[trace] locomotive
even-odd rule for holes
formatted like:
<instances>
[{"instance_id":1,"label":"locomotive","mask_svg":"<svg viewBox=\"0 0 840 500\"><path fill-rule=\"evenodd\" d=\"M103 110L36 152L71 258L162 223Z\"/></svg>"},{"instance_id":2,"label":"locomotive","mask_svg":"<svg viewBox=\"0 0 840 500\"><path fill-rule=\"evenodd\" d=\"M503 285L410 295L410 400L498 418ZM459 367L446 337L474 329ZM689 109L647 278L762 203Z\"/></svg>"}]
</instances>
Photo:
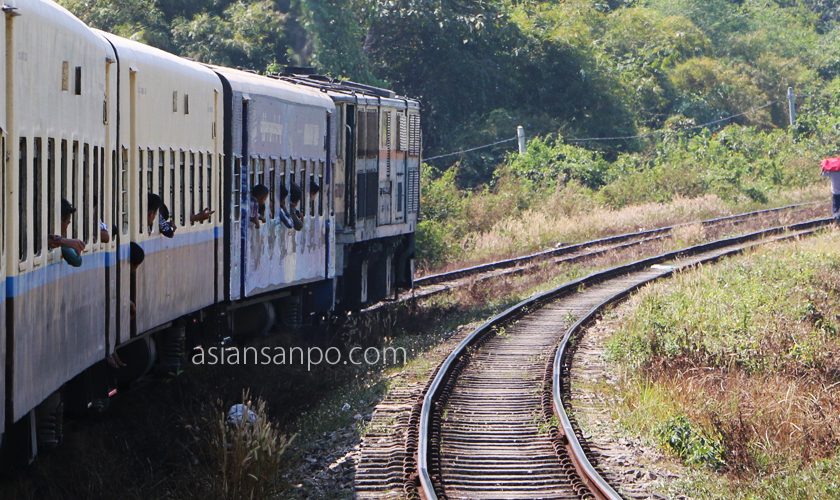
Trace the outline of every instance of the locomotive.
<instances>
[{"instance_id":1,"label":"locomotive","mask_svg":"<svg viewBox=\"0 0 840 500\"><path fill-rule=\"evenodd\" d=\"M184 355L186 326L219 337L264 333L276 325L295 330L328 315L355 311L412 285L415 231L419 209L421 139L419 102L376 87L319 76L300 68L269 76L190 61L143 44L91 28L50 0L20 0L3 5L0 80L6 95L0 102L0 277L7 285L0 289L0 397L5 403L0 412L4 444L33 459L39 448L59 441L62 407L84 407L115 391L105 360L116 353L129 366L118 376L132 380L156 366L177 366ZM81 267L64 263L61 250L48 244L49 236L61 233L62 198L77 208L67 235L85 242ZM149 205L151 193L160 197L176 230L174 235L162 233ZM268 188L264 212L255 215L252 192L257 184ZM289 228L280 221L284 213L299 210L300 227ZM131 245L141 247L146 259L137 267L130 263ZM285 194L298 187L302 198L293 207ZM209 218L193 217L206 209L213 212Z\"/></svg>"}]
</instances>

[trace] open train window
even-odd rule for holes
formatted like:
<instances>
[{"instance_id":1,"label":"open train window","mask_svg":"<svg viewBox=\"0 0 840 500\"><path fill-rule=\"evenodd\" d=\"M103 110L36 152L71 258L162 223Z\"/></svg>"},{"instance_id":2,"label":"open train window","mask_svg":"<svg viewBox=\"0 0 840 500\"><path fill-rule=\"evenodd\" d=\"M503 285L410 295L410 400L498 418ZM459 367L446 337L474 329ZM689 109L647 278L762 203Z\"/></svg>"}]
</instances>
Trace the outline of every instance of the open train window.
<instances>
[{"instance_id":1,"label":"open train window","mask_svg":"<svg viewBox=\"0 0 840 500\"><path fill-rule=\"evenodd\" d=\"M49 137L47 146L47 221L46 234L59 234L56 230L55 223L56 196L55 185L55 139Z\"/></svg>"},{"instance_id":2,"label":"open train window","mask_svg":"<svg viewBox=\"0 0 840 500\"><path fill-rule=\"evenodd\" d=\"M233 203L233 219L237 221L241 220L241 180L242 158L237 156L234 161L234 167L231 192Z\"/></svg>"},{"instance_id":3,"label":"open train window","mask_svg":"<svg viewBox=\"0 0 840 500\"><path fill-rule=\"evenodd\" d=\"M82 191L81 204L77 209L80 214L82 231L82 239L85 243L89 243L89 218L88 214L89 198L90 160L90 147L86 142L83 147L82 177L81 182ZM79 217L76 218L78 222Z\"/></svg>"},{"instance_id":4,"label":"open train window","mask_svg":"<svg viewBox=\"0 0 840 500\"><path fill-rule=\"evenodd\" d=\"M129 224L128 215L129 211L128 202L128 172L129 166L128 149L122 146L121 151L120 178L121 182L120 188L121 204L121 221L122 227L121 234L127 234ZM141 216L143 216L142 206L137 206ZM140 191L142 197L142 186Z\"/></svg>"},{"instance_id":5,"label":"open train window","mask_svg":"<svg viewBox=\"0 0 840 500\"><path fill-rule=\"evenodd\" d=\"M207 192L206 202L205 206L212 210L212 188L213 184L212 181L212 177L213 157L212 153L208 153L207 158L206 172Z\"/></svg>"},{"instance_id":6,"label":"open train window","mask_svg":"<svg viewBox=\"0 0 840 500\"><path fill-rule=\"evenodd\" d=\"M146 176L148 193L154 193L154 167L155 163L153 150L147 149ZM148 230L149 234L152 234L157 224L153 224ZM160 191L161 200L164 195L164 191ZM161 179L163 172L159 172ZM159 181L161 186L163 181Z\"/></svg>"},{"instance_id":7,"label":"open train window","mask_svg":"<svg viewBox=\"0 0 840 500\"><path fill-rule=\"evenodd\" d=\"M288 185L286 184L286 180L287 160L281 158L278 163L279 173L279 189L282 194L284 186L287 193L288 193ZM281 205L284 209L288 210L288 206ZM286 202L288 202L288 194Z\"/></svg>"},{"instance_id":8,"label":"open train window","mask_svg":"<svg viewBox=\"0 0 840 500\"><path fill-rule=\"evenodd\" d=\"M138 148L138 166L139 164L138 173L138 204L139 234L143 234L143 228L146 227L146 211L143 209L144 205L144 198L145 194L144 187L144 176L143 172L144 160L144 152L142 148Z\"/></svg>"},{"instance_id":9,"label":"open train window","mask_svg":"<svg viewBox=\"0 0 840 500\"><path fill-rule=\"evenodd\" d=\"M82 95L82 66L75 66L75 85L74 87L75 91L75 95Z\"/></svg>"},{"instance_id":10,"label":"open train window","mask_svg":"<svg viewBox=\"0 0 840 500\"><path fill-rule=\"evenodd\" d=\"M99 202L99 186L100 174L99 169L101 168L100 159L100 148L94 145L93 150L93 180L92 191L93 195L92 206L92 216L94 223L94 229L92 233L93 243L98 243L99 235L98 223L101 217Z\"/></svg>"},{"instance_id":11,"label":"open train window","mask_svg":"<svg viewBox=\"0 0 840 500\"><path fill-rule=\"evenodd\" d=\"M186 217L187 205L186 194L187 196L187 155L182 149L179 166L181 167L181 176L179 179L178 188L181 195L178 206L178 212L181 216L181 226L185 226L187 223ZM173 207L175 203L173 200ZM174 188L174 182L173 184L173 190Z\"/></svg>"},{"instance_id":12,"label":"open train window","mask_svg":"<svg viewBox=\"0 0 840 500\"><path fill-rule=\"evenodd\" d=\"M19 240L19 261L22 262L26 261L27 255L27 219L28 211L26 207L27 199L27 175L28 165L27 142L27 138L20 138L19 149L19 174L18 178L19 182L18 202Z\"/></svg>"},{"instance_id":13,"label":"open train window","mask_svg":"<svg viewBox=\"0 0 840 500\"><path fill-rule=\"evenodd\" d=\"M325 190L326 188L324 184L325 164L324 162L321 162L319 168L318 183L320 187L318 202L318 212L319 216L324 216L324 208Z\"/></svg>"},{"instance_id":14,"label":"open train window","mask_svg":"<svg viewBox=\"0 0 840 500\"><path fill-rule=\"evenodd\" d=\"M195 175L195 153L191 151L189 154L189 176L188 180L189 188L189 214L191 215L195 213L195 206L194 199L196 182ZM181 191L182 193L182 206L183 204L184 192L186 191L183 178L182 179ZM182 210L182 222L184 219L184 213L187 210ZM194 224L190 219L190 225Z\"/></svg>"},{"instance_id":15,"label":"open train window","mask_svg":"<svg viewBox=\"0 0 840 500\"><path fill-rule=\"evenodd\" d=\"M167 207L169 210L169 218L174 221L176 217L175 198L175 150L170 148L169 153L169 206ZM183 164L183 158L181 158L181 164Z\"/></svg>"},{"instance_id":16,"label":"open train window","mask_svg":"<svg viewBox=\"0 0 840 500\"><path fill-rule=\"evenodd\" d=\"M165 196L165 167L166 163L165 158L165 151L162 149L158 149L158 192L161 196Z\"/></svg>"},{"instance_id":17,"label":"open train window","mask_svg":"<svg viewBox=\"0 0 840 500\"><path fill-rule=\"evenodd\" d=\"M270 216L272 219L275 217L276 213L274 209L275 204L276 184L276 165L277 161L276 158L271 158L269 161L269 171L268 178L269 196Z\"/></svg>"},{"instance_id":18,"label":"open train window","mask_svg":"<svg viewBox=\"0 0 840 500\"><path fill-rule=\"evenodd\" d=\"M204 153L198 153L197 184L198 182L197 198L194 197L195 202L197 210L202 210L206 206L204 203L205 192L204 169Z\"/></svg>"},{"instance_id":19,"label":"open train window","mask_svg":"<svg viewBox=\"0 0 840 500\"><path fill-rule=\"evenodd\" d=\"M70 191L66 197L71 204L75 207L77 206L78 166L79 162L79 141L73 141L72 148L71 170ZM72 230L72 238L78 238L78 224L76 223L71 224Z\"/></svg>"},{"instance_id":20,"label":"open train window","mask_svg":"<svg viewBox=\"0 0 840 500\"><path fill-rule=\"evenodd\" d=\"M180 152L180 160L179 164L180 170L180 182L179 186L180 190L180 205L178 206L176 212L175 202L176 204L175 195L176 190L175 185L176 180L174 171L171 172L172 176L170 180L170 202L171 200L170 209L172 212L172 220L176 219L176 213L180 214L180 222L181 226L185 226L184 210L185 212L185 196L184 185L186 170L186 152L182 150Z\"/></svg>"},{"instance_id":21,"label":"open train window","mask_svg":"<svg viewBox=\"0 0 840 500\"><path fill-rule=\"evenodd\" d=\"M297 176L296 177L297 162L298 160L291 159L286 161L290 162L289 169L290 174L289 175L290 179L289 180L289 204L290 202L289 208L291 211L291 199L292 199L291 195L292 187L296 182Z\"/></svg>"},{"instance_id":22,"label":"open train window","mask_svg":"<svg viewBox=\"0 0 840 500\"><path fill-rule=\"evenodd\" d=\"M41 206L42 192L42 147L43 143L41 137L36 137L33 142L32 161L33 170L32 177L33 181L32 204L33 234L33 255L38 256L41 254L42 228L42 211Z\"/></svg>"}]
</instances>

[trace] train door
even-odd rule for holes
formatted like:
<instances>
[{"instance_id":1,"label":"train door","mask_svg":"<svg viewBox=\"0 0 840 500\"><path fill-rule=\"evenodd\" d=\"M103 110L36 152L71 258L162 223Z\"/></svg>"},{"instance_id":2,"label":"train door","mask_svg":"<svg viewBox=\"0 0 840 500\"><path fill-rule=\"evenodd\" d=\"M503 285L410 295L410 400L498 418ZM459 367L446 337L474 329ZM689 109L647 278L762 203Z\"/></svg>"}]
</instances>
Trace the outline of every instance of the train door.
<instances>
[{"instance_id":1,"label":"train door","mask_svg":"<svg viewBox=\"0 0 840 500\"><path fill-rule=\"evenodd\" d=\"M146 227L146 193L144 189L144 157L137 141L137 98L138 88L137 81L138 75L135 69L129 68L128 72L129 80L129 115L128 119L129 135L129 147L128 151L123 150L124 157L122 161L126 161L125 157L129 158L130 169L132 173L129 182L131 187L130 192L135 194L130 203L137 209L131 211L130 228L131 239L138 238L143 234ZM135 273L129 272L128 289L129 302L132 306L137 304L137 278ZM129 335L133 337L138 335L137 326L137 309L129 310Z\"/></svg>"}]
</instances>

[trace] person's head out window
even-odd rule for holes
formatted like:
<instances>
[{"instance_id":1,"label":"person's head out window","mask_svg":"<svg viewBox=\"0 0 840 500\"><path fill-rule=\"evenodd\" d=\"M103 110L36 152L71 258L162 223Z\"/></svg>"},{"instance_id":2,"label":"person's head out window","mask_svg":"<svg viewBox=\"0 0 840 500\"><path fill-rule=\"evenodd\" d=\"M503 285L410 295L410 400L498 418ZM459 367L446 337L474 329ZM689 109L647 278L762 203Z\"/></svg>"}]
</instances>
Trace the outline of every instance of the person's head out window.
<instances>
[{"instance_id":1,"label":"person's head out window","mask_svg":"<svg viewBox=\"0 0 840 500\"><path fill-rule=\"evenodd\" d=\"M130 247L130 260L131 270L134 271L142 264L145 258L145 253L142 247L138 244L134 242L131 242Z\"/></svg>"},{"instance_id":2,"label":"person's head out window","mask_svg":"<svg viewBox=\"0 0 840 500\"><path fill-rule=\"evenodd\" d=\"M61 203L61 235L66 238L67 234L68 228L72 221L73 214L77 211L67 199L62 198Z\"/></svg>"},{"instance_id":3,"label":"person's head out window","mask_svg":"<svg viewBox=\"0 0 840 500\"><path fill-rule=\"evenodd\" d=\"M290 187L290 196L291 208L296 209L301 200L302 196L302 191L299 185L293 182Z\"/></svg>"},{"instance_id":4,"label":"person's head out window","mask_svg":"<svg viewBox=\"0 0 840 500\"><path fill-rule=\"evenodd\" d=\"M266 202L269 194L269 190L268 187L262 184L256 184L252 189L252 195L259 205L263 206Z\"/></svg>"}]
</instances>

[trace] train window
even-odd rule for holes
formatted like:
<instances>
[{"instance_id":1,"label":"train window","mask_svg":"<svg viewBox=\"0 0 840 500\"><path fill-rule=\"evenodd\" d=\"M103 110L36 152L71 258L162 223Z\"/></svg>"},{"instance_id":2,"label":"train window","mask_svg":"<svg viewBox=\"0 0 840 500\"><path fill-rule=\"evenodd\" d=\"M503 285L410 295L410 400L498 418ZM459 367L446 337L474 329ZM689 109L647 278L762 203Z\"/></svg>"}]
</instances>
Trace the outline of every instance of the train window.
<instances>
[{"instance_id":1,"label":"train window","mask_svg":"<svg viewBox=\"0 0 840 500\"><path fill-rule=\"evenodd\" d=\"M290 205L289 207L291 211L291 201L292 197L291 195L292 187L296 182L296 178L297 160L290 159L292 160L287 160L289 167L289 199Z\"/></svg>"},{"instance_id":2,"label":"train window","mask_svg":"<svg viewBox=\"0 0 840 500\"><path fill-rule=\"evenodd\" d=\"M158 152L158 192L162 197L165 193L164 183L165 177L165 167L166 163L165 158L165 152L162 148Z\"/></svg>"},{"instance_id":3,"label":"train window","mask_svg":"<svg viewBox=\"0 0 840 500\"><path fill-rule=\"evenodd\" d=\"M62 61L62 70L61 91L69 91L69 61Z\"/></svg>"},{"instance_id":4,"label":"train window","mask_svg":"<svg viewBox=\"0 0 840 500\"><path fill-rule=\"evenodd\" d=\"M206 175L207 189L206 203L205 206L212 210L212 184L212 175L213 157L212 153L207 155Z\"/></svg>"},{"instance_id":5,"label":"train window","mask_svg":"<svg viewBox=\"0 0 840 500\"><path fill-rule=\"evenodd\" d=\"M397 213L403 213L403 203L404 205L403 196L404 196L403 191L403 182L397 182Z\"/></svg>"},{"instance_id":6,"label":"train window","mask_svg":"<svg viewBox=\"0 0 840 500\"><path fill-rule=\"evenodd\" d=\"M189 114L189 96L188 94L184 94L184 114L187 115Z\"/></svg>"},{"instance_id":7,"label":"train window","mask_svg":"<svg viewBox=\"0 0 840 500\"><path fill-rule=\"evenodd\" d=\"M286 189L287 194L288 192L288 187L286 183L286 175L287 163L285 159L280 159L278 164L279 172L280 179L279 180L280 191L282 194L284 186ZM289 207L281 205L285 210Z\"/></svg>"},{"instance_id":8,"label":"train window","mask_svg":"<svg viewBox=\"0 0 840 500\"><path fill-rule=\"evenodd\" d=\"M146 192L143 188L143 180L144 174L143 169L146 165L146 153L141 147L139 152L140 158L140 167L137 173L137 218L139 233L143 235L143 226L145 226L146 215L143 209L143 198L146 194ZM149 155L154 156L150 150ZM149 185L150 189L152 187L150 183ZM126 150L124 146L122 150Z\"/></svg>"},{"instance_id":9,"label":"train window","mask_svg":"<svg viewBox=\"0 0 840 500\"><path fill-rule=\"evenodd\" d=\"M205 187L204 174L204 153L198 153L197 181L198 185L198 189L196 194L193 199L197 209L202 211L204 207L204 192Z\"/></svg>"},{"instance_id":10,"label":"train window","mask_svg":"<svg viewBox=\"0 0 840 500\"><path fill-rule=\"evenodd\" d=\"M314 185L315 181L315 175L314 171L309 175L308 186L308 191L310 195L309 198L309 208L308 212L313 218L316 214L316 200L317 196L311 196L311 190ZM314 166L318 164L313 164Z\"/></svg>"},{"instance_id":11,"label":"train window","mask_svg":"<svg viewBox=\"0 0 840 500\"><path fill-rule=\"evenodd\" d=\"M85 243L89 243L89 235L90 233L88 209L89 205L89 189L90 167L90 147L86 142L83 147L83 155L81 189L82 187L81 205L78 211L81 215L82 239Z\"/></svg>"},{"instance_id":12,"label":"train window","mask_svg":"<svg viewBox=\"0 0 840 500\"><path fill-rule=\"evenodd\" d=\"M263 158L258 159L258 169L259 183L266 184L267 180L266 160Z\"/></svg>"},{"instance_id":13,"label":"train window","mask_svg":"<svg viewBox=\"0 0 840 500\"><path fill-rule=\"evenodd\" d=\"M19 149L19 186L18 199L19 245L19 261L22 262L26 261L27 255L27 217L28 211L26 207L27 197L27 172L28 168L27 146L27 142L26 138L20 138Z\"/></svg>"},{"instance_id":14,"label":"train window","mask_svg":"<svg viewBox=\"0 0 840 500\"><path fill-rule=\"evenodd\" d=\"M47 221L46 234L59 234L55 227L55 218L56 200L57 200L55 188L55 139L49 137L47 147Z\"/></svg>"},{"instance_id":15,"label":"train window","mask_svg":"<svg viewBox=\"0 0 840 500\"><path fill-rule=\"evenodd\" d=\"M181 224L185 225L187 219L185 216L187 212L187 208L189 205L189 213L193 214L193 202L192 197L193 193L194 173L194 153L190 152L188 154L189 168L189 177L185 179L185 170L182 168L180 181L181 207ZM189 201L187 204L186 195L189 192Z\"/></svg>"},{"instance_id":16,"label":"train window","mask_svg":"<svg viewBox=\"0 0 840 500\"><path fill-rule=\"evenodd\" d=\"M178 190L181 195L178 201L178 208L177 213L174 207L176 201L172 201L173 208L172 209L172 215L174 219L175 213L181 214L181 226L186 226L186 220L185 213L187 210L186 196L187 190L187 154L181 149L180 161L178 165L181 167L181 176L178 183ZM172 184L175 185L174 178Z\"/></svg>"},{"instance_id":17,"label":"train window","mask_svg":"<svg viewBox=\"0 0 840 500\"><path fill-rule=\"evenodd\" d=\"M169 207L168 205L170 219L174 221L177 213L175 205L175 150L170 148L169 153ZM184 161L183 154L180 161L183 166Z\"/></svg>"},{"instance_id":18,"label":"train window","mask_svg":"<svg viewBox=\"0 0 840 500\"><path fill-rule=\"evenodd\" d=\"M178 93L177 91L173 91L172 96L172 109L173 113L178 111Z\"/></svg>"},{"instance_id":19,"label":"train window","mask_svg":"<svg viewBox=\"0 0 840 500\"><path fill-rule=\"evenodd\" d=\"M297 166L298 170L296 173L296 177L298 180L298 184L301 190L301 197L299 205L299 209L304 217L307 211L307 206L306 202L307 198L307 175L306 177L307 164L307 160L297 160Z\"/></svg>"},{"instance_id":20,"label":"train window","mask_svg":"<svg viewBox=\"0 0 840 500\"><path fill-rule=\"evenodd\" d=\"M182 150L180 150L179 158L180 176L181 181L180 206L176 207L176 173L174 169L170 171L170 207L172 220L176 220L177 218L176 214L180 213L181 217L180 221L182 226L184 225L183 210L184 212L184 202L183 181L185 176L186 164L186 153Z\"/></svg>"},{"instance_id":21,"label":"train window","mask_svg":"<svg viewBox=\"0 0 840 500\"><path fill-rule=\"evenodd\" d=\"M275 200L276 184L276 165L277 161L276 158L271 158L269 161L269 172L268 176L269 198L269 205L271 209L270 215L273 219L275 215L274 207L276 202Z\"/></svg>"},{"instance_id":22,"label":"train window","mask_svg":"<svg viewBox=\"0 0 840 500\"><path fill-rule=\"evenodd\" d=\"M128 204L128 174L129 166L128 149L122 146L121 151L120 178L121 183L120 188L121 212L121 221L122 227L121 233L126 234L128 230L129 221L128 218L129 209ZM138 210L143 217L142 207L138 206ZM142 195L142 185L141 187L141 197Z\"/></svg>"},{"instance_id":23,"label":"train window","mask_svg":"<svg viewBox=\"0 0 840 500\"><path fill-rule=\"evenodd\" d=\"M148 193L154 193L154 163L154 151L148 148L146 159L146 180ZM156 225L153 224L151 227L148 227L148 233L152 234ZM163 197L165 193L161 190L159 196ZM163 172L159 172L159 173L162 178ZM162 181L159 181L161 185L162 187Z\"/></svg>"},{"instance_id":24,"label":"train window","mask_svg":"<svg viewBox=\"0 0 840 500\"><path fill-rule=\"evenodd\" d=\"M36 137L33 142L32 161L33 172L32 177L33 181L32 204L33 234L33 254L38 257L41 253L42 229L42 211L41 206L42 192L42 169L43 165L42 160L42 138Z\"/></svg>"},{"instance_id":25,"label":"train window","mask_svg":"<svg viewBox=\"0 0 840 500\"><path fill-rule=\"evenodd\" d=\"M248 184L249 190L258 183L258 176L256 170L256 158L251 157L249 161Z\"/></svg>"},{"instance_id":26,"label":"train window","mask_svg":"<svg viewBox=\"0 0 840 500\"><path fill-rule=\"evenodd\" d=\"M93 197L92 212L94 223L94 229L92 233L93 243L98 243L98 236L99 232L98 227L98 222L101 216L99 212L99 181L100 177L99 173L100 165L100 158L99 147L95 146L93 148L93 183L92 187Z\"/></svg>"},{"instance_id":27,"label":"train window","mask_svg":"<svg viewBox=\"0 0 840 500\"><path fill-rule=\"evenodd\" d=\"M241 174L242 162L240 157L235 157L234 164L234 168L231 191L233 204L233 219L237 221L241 219L241 198L240 200L241 192Z\"/></svg>"},{"instance_id":28,"label":"train window","mask_svg":"<svg viewBox=\"0 0 840 500\"><path fill-rule=\"evenodd\" d=\"M78 205L77 200L78 193L77 195L79 154L79 141L73 141L72 150L72 164L70 186L71 190L67 198L70 203L75 207ZM78 238L78 223L72 223L72 238Z\"/></svg>"},{"instance_id":29,"label":"train window","mask_svg":"<svg viewBox=\"0 0 840 500\"><path fill-rule=\"evenodd\" d=\"M68 147L67 140L63 139L62 138L60 146L60 188L59 197L67 197L67 177Z\"/></svg>"},{"instance_id":30,"label":"train window","mask_svg":"<svg viewBox=\"0 0 840 500\"><path fill-rule=\"evenodd\" d=\"M325 196L324 175L324 171L325 163L321 162L319 170L318 180L318 184L320 187L318 202L318 212L319 216L324 216L324 202Z\"/></svg>"},{"instance_id":31,"label":"train window","mask_svg":"<svg viewBox=\"0 0 840 500\"><path fill-rule=\"evenodd\" d=\"M75 95L82 95L82 67L78 65L75 69Z\"/></svg>"}]
</instances>

